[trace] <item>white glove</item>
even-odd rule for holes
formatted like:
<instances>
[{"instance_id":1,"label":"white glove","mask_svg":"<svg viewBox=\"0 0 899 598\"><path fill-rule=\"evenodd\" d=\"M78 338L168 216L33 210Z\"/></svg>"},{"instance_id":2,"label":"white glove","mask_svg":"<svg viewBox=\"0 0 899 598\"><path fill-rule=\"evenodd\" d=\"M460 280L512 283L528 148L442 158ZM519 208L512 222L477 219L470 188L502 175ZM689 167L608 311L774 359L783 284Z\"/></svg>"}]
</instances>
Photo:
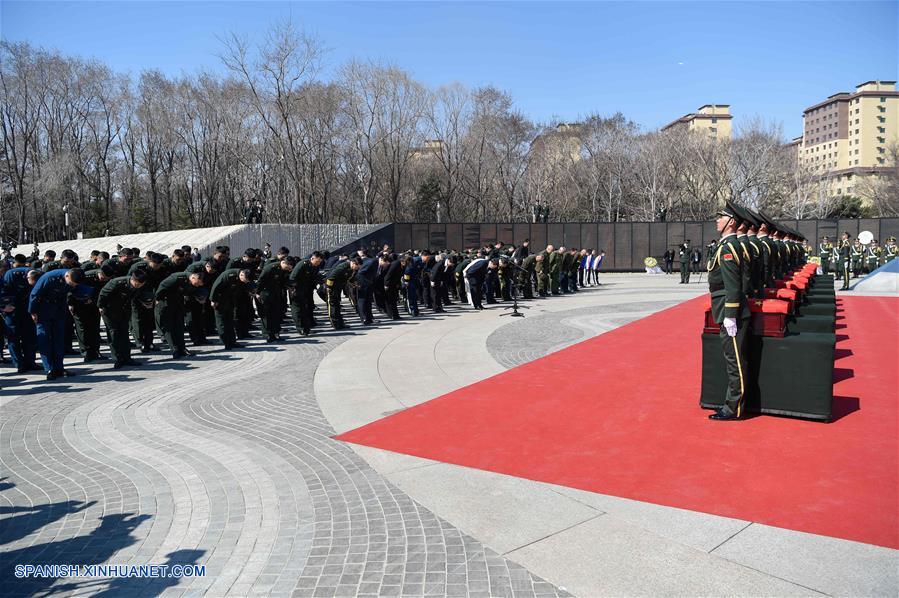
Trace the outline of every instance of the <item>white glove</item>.
<instances>
[{"instance_id":1,"label":"white glove","mask_svg":"<svg viewBox=\"0 0 899 598\"><path fill-rule=\"evenodd\" d=\"M725 317L723 321L723 325L729 337L735 337L737 333L737 327L736 318L731 318Z\"/></svg>"}]
</instances>

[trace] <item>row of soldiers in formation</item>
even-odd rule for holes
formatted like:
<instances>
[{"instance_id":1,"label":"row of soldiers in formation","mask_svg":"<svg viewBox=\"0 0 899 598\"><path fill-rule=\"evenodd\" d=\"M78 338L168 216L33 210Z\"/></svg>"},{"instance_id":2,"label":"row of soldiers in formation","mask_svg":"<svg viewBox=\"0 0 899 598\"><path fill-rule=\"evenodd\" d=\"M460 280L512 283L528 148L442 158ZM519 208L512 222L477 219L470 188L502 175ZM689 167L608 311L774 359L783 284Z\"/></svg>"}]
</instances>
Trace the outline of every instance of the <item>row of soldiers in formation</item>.
<instances>
[{"instance_id":1,"label":"row of soldiers in formation","mask_svg":"<svg viewBox=\"0 0 899 598\"><path fill-rule=\"evenodd\" d=\"M713 247L707 265L712 317L720 326L719 333L728 381L723 407L708 417L714 420L733 420L742 418L744 414L746 391L749 386L746 376L749 371L746 355L747 334L750 321L749 301L764 299L766 288L776 288L776 282L807 262L809 256L808 247L803 236L797 231L775 222L762 212L755 212L728 201L723 209L717 213L716 228L721 237Z\"/></svg>"},{"instance_id":2,"label":"row of soldiers in formation","mask_svg":"<svg viewBox=\"0 0 899 598\"><path fill-rule=\"evenodd\" d=\"M145 354L156 350L155 337L162 338L175 359L190 357L185 336L196 346L208 344L207 336L217 333L226 351L241 347L257 318L267 343L280 342L284 314L288 312L298 332L307 337L316 325L314 295L318 294L326 305L331 326L336 329L346 328L341 307L342 297L347 296L364 325L373 323L372 304L390 319L400 319L400 303L409 315L417 316L422 305L441 313L451 297L483 310L483 302L576 292L578 288L596 284L604 252L550 247L539 253L530 253L528 241L517 247L497 243L466 252L432 252L425 250L396 254L387 245L379 252L362 249L349 256L316 251L301 259L282 246L276 254L252 248L233 258L227 246L217 246L210 258L203 259L187 245L167 256L150 250L142 255L138 248L120 248L116 255L96 250L82 263L73 250L47 251L42 258L19 255L0 260L0 309L3 313L3 336L12 361L19 373L43 369L50 380L71 374L62 366L66 354L81 354L86 362L107 359L101 352L101 324L105 327L108 346L115 368L142 365L131 356L135 347ZM36 353L40 353L41 367L36 364Z\"/></svg>"},{"instance_id":3,"label":"row of soldiers in formation","mask_svg":"<svg viewBox=\"0 0 899 598\"><path fill-rule=\"evenodd\" d=\"M864 246L857 237L853 243L846 236L848 232L843 234L837 243L832 243L827 236L823 236L818 248L818 255L823 273L827 274L831 272L845 278L846 269L844 265L848 262L849 266L848 270L852 277L857 277L864 273L869 273L888 262L896 258L899 253L899 248L896 244L896 238L892 236L886 239L886 245L882 247L876 239Z\"/></svg>"}]
</instances>

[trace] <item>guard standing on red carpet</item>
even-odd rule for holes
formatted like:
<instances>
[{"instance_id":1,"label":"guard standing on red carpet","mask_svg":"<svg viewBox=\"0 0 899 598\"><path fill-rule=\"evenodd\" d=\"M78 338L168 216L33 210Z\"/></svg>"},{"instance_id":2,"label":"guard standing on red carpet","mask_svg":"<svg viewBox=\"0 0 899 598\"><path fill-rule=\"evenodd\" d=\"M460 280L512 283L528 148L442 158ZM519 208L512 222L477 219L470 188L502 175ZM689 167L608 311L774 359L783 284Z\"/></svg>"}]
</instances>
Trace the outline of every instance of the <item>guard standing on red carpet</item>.
<instances>
[{"instance_id":1,"label":"guard standing on red carpet","mask_svg":"<svg viewBox=\"0 0 899 598\"><path fill-rule=\"evenodd\" d=\"M744 257L736 232L742 221L740 210L730 202L726 202L725 208L718 212L716 227L721 236L718 246L708 264L708 281L711 298L711 312L715 322L720 325L719 335L726 365L728 382L724 404L717 412L708 417L714 420L734 420L743 417L748 367L745 351L745 343L750 317L743 281L742 264Z\"/></svg>"}]
</instances>

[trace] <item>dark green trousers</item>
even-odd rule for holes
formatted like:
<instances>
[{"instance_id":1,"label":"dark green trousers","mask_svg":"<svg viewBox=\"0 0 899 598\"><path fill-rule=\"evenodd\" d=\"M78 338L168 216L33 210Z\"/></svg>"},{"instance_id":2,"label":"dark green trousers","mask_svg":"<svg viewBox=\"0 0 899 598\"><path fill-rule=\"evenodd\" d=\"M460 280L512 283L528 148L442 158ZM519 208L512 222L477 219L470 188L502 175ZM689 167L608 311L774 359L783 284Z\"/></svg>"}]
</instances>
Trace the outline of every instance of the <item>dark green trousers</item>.
<instances>
[{"instance_id":1,"label":"dark green trousers","mask_svg":"<svg viewBox=\"0 0 899 598\"><path fill-rule=\"evenodd\" d=\"M260 292L257 302L257 306L259 313L262 333L267 338L272 338L280 334L283 309L281 302L280 293L276 291L270 292Z\"/></svg>"},{"instance_id":2,"label":"dark green trousers","mask_svg":"<svg viewBox=\"0 0 899 598\"><path fill-rule=\"evenodd\" d=\"M184 336L184 317L183 300L179 298L175 301L159 301L155 307L155 313L157 325L172 354L186 352Z\"/></svg>"},{"instance_id":3,"label":"dark green trousers","mask_svg":"<svg viewBox=\"0 0 899 598\"><path fill-rule=\"evenodd\" d=\"M685 283L689 283L690 276L689 263L687 262L680 262L680 282Z\"/></svg>"},{"instance_id":4,"label":"dark green trousers","mask_svg":"<svg viewBox=\"0 0 899 598\"><path fill-rule=\"evenodd\" d=\"M744 416L745 399L748 383L747 377L748 373L748 362L745 350L750 319L737 319L738 331L736 337L730 337L722 324L719 333L719 337L721 341L725 362L728 381L723 408L730 413L736 413L738 417Z\"/></svg>"},{"instance_id":5,"label":"dark green trousers","mask_svg":"<svg viewBox=\"0 0 899 598\"><path fill-rule=\"evenodd\" d=\"M219 302L214 310L216 330L221 340L226 348L231 348L236 342L236 335L234 321L234 303L230 302Z\"/></svg>"},{"instance_id":6,"label":"dark green trousers","mask_svg":"<svg viewBox=\"0 0 899 598\"><path fill-rule=\"evenodd\" d=\"M80 352L87 357L94 357L100 354L100 318L99 311L93 303L89 305L80 305L75 308L73 316L76 335L79 345Z\"/></svg>"},{"instance_id":7,"label":"dark green trousers","mask_svg":"<svg viewBox=\"0 0 899 598\"><path fill-rule=\"evenodd\" d=\"M131 344L129 334L130 315L130 310L122 312L114 313L107 312L103 315L103 319L107 332L110 350L112 356L115 362L124 362L131 359Z\"/></svg>"},{"instance_id":8,"label":"dark green trousers","mask_svg":"<svg viewBox=\"0 0 899 598\"><path fill-rule=\"evenodd\" d=\"M153 309L146 308L141 305L134 305L131 310L130 323L131 332L134 337L135 341L140 348L147 348L153 346L155 326L154 315Z\"/></svg>"}]
</instances>

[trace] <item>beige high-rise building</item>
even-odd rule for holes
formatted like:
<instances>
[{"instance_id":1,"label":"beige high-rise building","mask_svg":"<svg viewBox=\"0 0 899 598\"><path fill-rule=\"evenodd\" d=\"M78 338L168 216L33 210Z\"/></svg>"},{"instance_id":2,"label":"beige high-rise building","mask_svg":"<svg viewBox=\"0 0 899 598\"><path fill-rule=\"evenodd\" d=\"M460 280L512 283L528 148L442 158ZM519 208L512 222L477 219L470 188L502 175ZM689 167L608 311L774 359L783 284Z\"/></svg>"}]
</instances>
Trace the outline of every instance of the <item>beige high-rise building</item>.
<instances>
[{"instance_id":1,"label":"beige high-rise building","mask_svg":"<svg viewBox=\"0 0 899 598\"><path fill-rule=\"evenodd\" d=\"M859 186L859 180L869 176L876 176L878 171L888 166L888 147L899 140L899 92L894 81L869 81L856 86L856 92L842 92L831 95L825 100L806 109L803 113L803 134L799 152L799 160L820 177L823 192L829 196L864 195Z\"/></svg>"},{"instance_id":2,"label":"beige high-rise building","mask_svg":"<svg viewBox=\"0 0 899 598\"><path fill-rule=\"evenodd\" d=\"M721 104L702 105L696 113L688 114L662 127L661 131L683 129L705 135L717 140L730 140L732 136L732 122L733 117L730 113L730 106Z\"/></svg>"}]
</instances>

